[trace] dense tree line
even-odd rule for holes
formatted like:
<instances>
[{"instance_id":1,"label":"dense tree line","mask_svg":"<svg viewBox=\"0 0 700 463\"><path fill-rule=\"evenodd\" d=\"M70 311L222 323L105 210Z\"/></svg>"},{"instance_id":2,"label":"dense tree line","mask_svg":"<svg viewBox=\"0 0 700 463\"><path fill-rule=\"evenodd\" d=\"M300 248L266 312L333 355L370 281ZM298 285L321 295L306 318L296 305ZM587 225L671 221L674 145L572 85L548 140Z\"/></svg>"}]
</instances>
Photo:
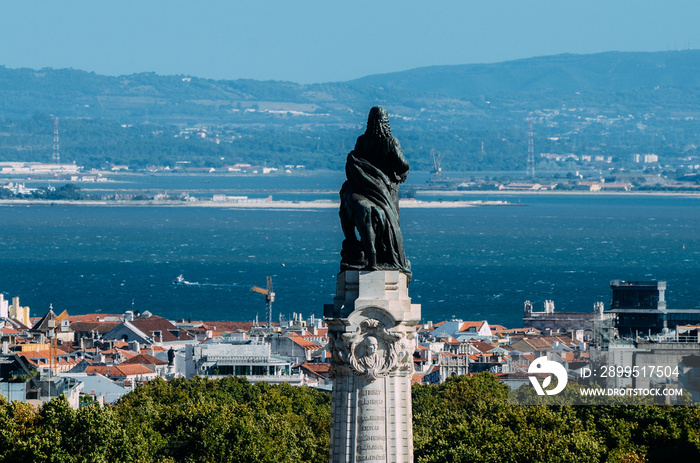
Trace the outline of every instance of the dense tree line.
<instances>
[{"instance_id":1,"label":"dense tree line","mask_svg":"<svg viewBox=\"0 0 700 463\"><path fill-rule=\"evenodd\" d=\"M25 194L21 193L15 194L8 188L0 188L0 199L32 199L55 200L78 200L87 199L86 195L82 194L80 187L74 184L69 183L55 188L49 187L41 187L29 194Z\"/></svg>"},{"instance_id":2,"label":"dense tree line","mask_svg":"<svg viewBox=\"0 0 700 463\"><path fill-rule=\"evenodd\" d=\"M157 379L125 396L114 406L102 408L92 404L73 411L64 398L55 399L38 409L21 402L9 403L0 397L0 462L326 462L329 448L330 395L305 387L253 385L240 378L213 380L194 378L167 382ZM488 373L472 377L455 377L439 386L417 385L413 387L414 449L416 463L449 462L637 462L698 461L700 457L700 408L696 406L671 407L654 405L614 406L514 405L509 402L508 388Z\"/></svg>"}]
</instances>

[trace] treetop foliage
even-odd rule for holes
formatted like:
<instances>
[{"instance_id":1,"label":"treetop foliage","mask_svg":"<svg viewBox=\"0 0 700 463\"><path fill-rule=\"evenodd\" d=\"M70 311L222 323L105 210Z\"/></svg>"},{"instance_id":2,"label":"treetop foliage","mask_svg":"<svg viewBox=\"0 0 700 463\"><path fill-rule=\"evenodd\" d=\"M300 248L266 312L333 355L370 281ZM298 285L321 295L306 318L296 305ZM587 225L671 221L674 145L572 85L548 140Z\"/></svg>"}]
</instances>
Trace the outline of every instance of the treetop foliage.
<instances>
[{"instance_id":1,"label":"treetop foliage","mask_svg":"<svg viewBox=\"0 0 700 463\"><path fill-rule=\"evenodd\" d=\"M251 384L243 379L231 377L215 380L196 377L189 380L179 379L168 382L157 379L123 397L116 405L102 408L92 404L73 410L62 396L37 409L25 403L7 401L0 396L0 462L327 462L329 453L330 395L310 388L285 385ZM522 406L509 403L507 387L488 372L471 377L455 377L438 386L416 384L413 388L413 410L414 454L416 463L449 462L665 462L674 460L697 461L700 457L700 407L696 406Z\"/></svg>"}]
</instances>

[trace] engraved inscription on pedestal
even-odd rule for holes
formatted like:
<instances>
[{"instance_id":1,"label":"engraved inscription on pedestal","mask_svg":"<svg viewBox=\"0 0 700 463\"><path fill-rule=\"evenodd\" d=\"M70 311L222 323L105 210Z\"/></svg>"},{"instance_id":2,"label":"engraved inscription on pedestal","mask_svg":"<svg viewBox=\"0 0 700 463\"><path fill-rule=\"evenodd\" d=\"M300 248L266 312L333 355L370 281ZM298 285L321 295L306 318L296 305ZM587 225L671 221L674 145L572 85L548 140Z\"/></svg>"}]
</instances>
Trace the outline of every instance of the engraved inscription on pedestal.
<instances>
[{"instance_id":1,"label":"engraved inscription on pedestal","mask_svg":"<svg viewBox=\"0 0 700 463\"><path fill-rule=\"evenodd\" d=\"M368 384L363 388L359 390L358 407L358 422L356 452L356 461L386 461L386 434L385 395L382 382L374 382Z\"/></svg>"},{"instance_id":2,"label":"engraved inscription on pedestal","mask_svg":"<svg viewBox=\"0 0 700 463\"><path fill-rule=\"evenodd\" d=\"M329 327L329 344L333 382L331 445L331 462L412 462L411 378L413 373L413 353L415 349L415 328L420 316L420 307L410 303L406 286L406 277L397 271L349 272L339 274L338 293L335 306L326 308L326 317Z\"/></svg>"}]
</instances>

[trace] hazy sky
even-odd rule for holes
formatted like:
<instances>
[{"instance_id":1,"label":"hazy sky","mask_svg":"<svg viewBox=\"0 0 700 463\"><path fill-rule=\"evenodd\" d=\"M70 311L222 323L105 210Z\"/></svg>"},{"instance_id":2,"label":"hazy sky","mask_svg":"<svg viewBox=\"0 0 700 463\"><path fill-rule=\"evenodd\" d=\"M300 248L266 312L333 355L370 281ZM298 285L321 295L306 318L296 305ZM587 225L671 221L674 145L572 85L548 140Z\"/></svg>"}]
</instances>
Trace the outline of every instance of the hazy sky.
<instances>
[{"instance_id":1,"label":"hazy sky","mask_svg":"<svg viewBox=\"0 0 700 463\"><path fill-rule=\"evenodd\" d=\"M399 71L430 65L486 63L562 53L593 53L605 51L659 51L700 47L700 0L434 0L430 1L338 0L123 0L115 1L83 0L0 0L0 64L10 68L75 68L112 76L151 71L161 74L181 74L218 79L254 78L310 83L348 80L372 74Z\"/></svg>"}]
</instances>

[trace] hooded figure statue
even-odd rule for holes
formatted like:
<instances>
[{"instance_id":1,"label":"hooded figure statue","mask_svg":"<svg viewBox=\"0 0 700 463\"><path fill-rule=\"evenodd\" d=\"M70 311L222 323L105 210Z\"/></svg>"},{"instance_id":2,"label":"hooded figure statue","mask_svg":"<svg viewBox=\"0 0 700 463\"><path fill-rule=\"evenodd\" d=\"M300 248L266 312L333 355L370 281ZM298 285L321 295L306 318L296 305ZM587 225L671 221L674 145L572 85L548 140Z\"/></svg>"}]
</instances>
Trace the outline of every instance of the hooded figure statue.
<instances>
[{"instance_id":1,"label":"hooded figure statue","mask_svg":"<svg viewBox=\"0 0 700 463\"><path fill-rule=\"evenodd\" d=\"M405 181L409 170L409 165L403 154L398 140L392 136L387 113L383 107L376 106L370 109L366 132L358 138L354 150L348 154L345 168L347 179L340 191L340 221L345 238L343 242L341 254L341 270L399 270L407 275L409 282L411 278L410 263L405 256L399 220L399 184Z\"/></svg>"}]
</instances>

